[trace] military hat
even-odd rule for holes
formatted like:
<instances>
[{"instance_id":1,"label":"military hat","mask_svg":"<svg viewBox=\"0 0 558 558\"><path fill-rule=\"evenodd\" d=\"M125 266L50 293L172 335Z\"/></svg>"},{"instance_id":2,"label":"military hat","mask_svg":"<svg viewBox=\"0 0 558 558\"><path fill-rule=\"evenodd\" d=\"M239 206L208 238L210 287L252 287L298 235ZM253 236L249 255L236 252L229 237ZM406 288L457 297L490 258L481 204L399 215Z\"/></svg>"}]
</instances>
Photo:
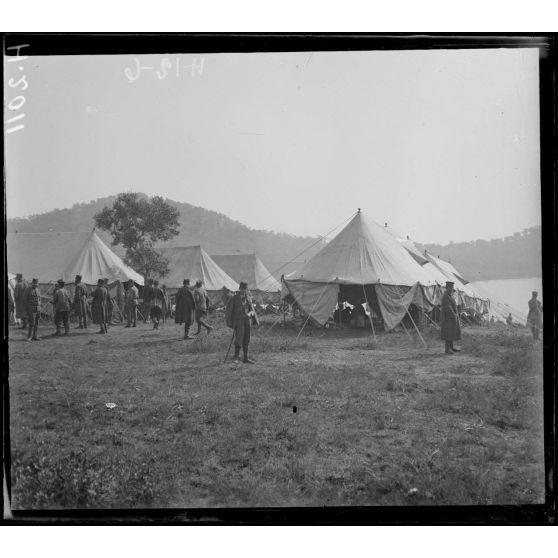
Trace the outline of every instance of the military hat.
<instances>
[{"instance_id":1,"label":"military hat","mask_svg":"<svg viewBox=\"0 0 558 558\"><path fill-rule=\"evenodd\" d=\"M239 290L246 290L248 287L246 282L240 282L239 286Z\"/></svg>"},{"instance_id":2,"label":"military hat","mask_svg":"<svg viewBox=\"0 0 558 558\"><path fill-rule=\"evenodd\" d=\"M104 284L104 280L100 278L99 280L98 278L97 284L98 286L102 286Z\"/></svg>"},{"instance_id":3,"label":"military hat","mask_svg":"<svg viewBox=\"0 0 558 558\"><path fill-rule=\"evenodd\" d=\"M185 286L190 284L190 280L188 279L184 279L183 281L183 285Z\"/></svg>"},{"instance_id":4,"label":"military hat","mask_svg":"<svg viewBox=\"0 0 558 558\"><path fill-rule=\"evenodd\" d=\"M16 275L16 279L22 279L23 277L22 273L17 273Z\"/></svg>"},{"instance_id":5,"label":"military hat","mask_svg":"<svg viewBox=\"0 0 558 558\"><path fill-rule=\"evenodd\" d=\"M196 287L201 287L203 283L201 280L197 280L196 283Z\"/></svg>"},{"instance_id":6,"label":"military hat","mask_svg":"<svg viewBox=\"0 0 558 558\"><path fill-rule=\"evenodd\" d=\"M38 284L38 280L37 278L33 278L32 281L32 285L36 285Z\"/></svg>"},{"instance_id":7,"label":"military hat","mask_svg":"<svg viewBox=\"0 0 558 558\"><path fill-rule=\"evenodd\" d=\"M453 288L454 286L454 282L448 281L446 281L446 288Z\"/></svg>"},{"instance_id":8,"label":"military hat","mask_svg":"<svg viewBox=\"0 0 558 558\"><path fill-rule=\"evenodd\" d=\"M57 281L58 285L63 286L65 285L65 281L62 279L60 279Z\"/></svg>"},{"instance_id":9,"label":"military hat","mask_svg":"<svg viewBox=\"0 0 558 558\"><path fill-rule=\"evenodd\" d=\"M532 295L538 295L538 292L536 291L532 291Z\"/></svg>"}]
</instances>

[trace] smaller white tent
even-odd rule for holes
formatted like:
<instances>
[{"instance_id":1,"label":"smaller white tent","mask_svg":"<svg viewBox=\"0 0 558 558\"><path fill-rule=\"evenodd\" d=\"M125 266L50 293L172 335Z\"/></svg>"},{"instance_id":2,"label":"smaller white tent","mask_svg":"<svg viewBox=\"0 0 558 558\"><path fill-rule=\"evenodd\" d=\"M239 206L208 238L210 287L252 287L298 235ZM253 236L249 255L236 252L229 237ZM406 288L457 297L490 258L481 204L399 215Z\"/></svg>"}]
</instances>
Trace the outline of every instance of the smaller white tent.
<instances>
[{"instance_id":1,"label":"smaller white tent","mask_svg":"<svg viewBox=\"0 0 558 558\"><path fill-rule=\"evenodd\" d=\"M159 281L166 284L171 293L175 292L178 288L182 287L184 279L190 279L192 287L197 280L202 280L205 289L210 297L214 298L216 293L222 291L223 286L235 292L238 288L238 282L231 278L205 251L199 244L198 246L180 247L175 247L168 250L165 254L170 260L169 265L170 273Z\"/></svg>"},{"instance_id":2,"label":"smaller white tent","mask_svg":"<svg viewBox=\"0 0 558 558\"><path fill-rule=\"evenodd\" d=\"M117 255L101 240L93 228L93 230L80 250L79 249L64 271L62 278L66 281L72 281L77 274L81 275L84 283L90 285L95 285L99 279L107 278L111 284L117 281L124 282L131 279L136 283L140 285L144 285L144 280L142 276L124 263L121 258Z\"/></svg>"},{"instance_id":3,"label":"smaller white tent","mask_svg":"<svg viewBox=\"0 0 558 558\"><path fill-rule=\"evenodd\" d=\"M253 294L257 293L263 296L271 294L275 294L281 292L281 285L273 276L260 260L256 254L234 254L230 255L213 255L212 258L226 273L238 283L242 281L247 283L249 289Z\"/></svg>"}]
</instances>

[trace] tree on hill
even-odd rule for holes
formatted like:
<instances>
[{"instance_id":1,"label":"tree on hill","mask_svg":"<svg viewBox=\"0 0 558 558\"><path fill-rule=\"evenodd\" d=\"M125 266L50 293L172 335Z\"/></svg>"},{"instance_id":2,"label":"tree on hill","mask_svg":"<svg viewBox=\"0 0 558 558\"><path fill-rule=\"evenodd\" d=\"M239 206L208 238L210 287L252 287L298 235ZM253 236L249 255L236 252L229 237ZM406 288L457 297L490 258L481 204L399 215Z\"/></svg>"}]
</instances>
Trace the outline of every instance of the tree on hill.
<instances>
[{"instance_id":1,"label":"tree on hill","mask_svg":"<svg viewBox=\"0 0 558 558\"><path fill-rule=\"evenodd\" d=\"M154 274L164 277L169 271L169 261L160 251L155 248L155 244L160 241L167 241L179 234L179 210L165 202L163 198L158 196L148 199L137 193L130 192L119 194L111 207L106 206L93 217L97 227L110 233L113 238L112 245L122 245L126 251L126 263L143 274L145 279Z\"/></svg>"}]
</instances>

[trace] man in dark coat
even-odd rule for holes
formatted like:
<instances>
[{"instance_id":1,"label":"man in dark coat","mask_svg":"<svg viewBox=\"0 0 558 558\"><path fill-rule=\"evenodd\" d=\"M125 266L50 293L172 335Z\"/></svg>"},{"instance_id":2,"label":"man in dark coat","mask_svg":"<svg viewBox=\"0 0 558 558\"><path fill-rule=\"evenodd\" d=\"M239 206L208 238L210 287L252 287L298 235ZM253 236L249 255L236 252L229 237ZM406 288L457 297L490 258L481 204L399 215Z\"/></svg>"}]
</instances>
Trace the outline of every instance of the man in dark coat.
<instances>
[{"instance_id":1,"label":"man in dark coat","mask_svg":"<svg viewBox=\"0 0 558 558\"><path fill-rule=\"evenodd\" d=\"M27 314L27 310L25 294L28 288L28 284L23 278L22 274L18 273L16 276L16 284L14 288L15 316L18 319L22 322L20 329L26 329Z\"/></svg>"},{"instance_id":2,"label":"man in dark coat","mask_svg":"<svg viewBox=\"0 0 558 558\"><path fill-rule=\"evenodd\" d=\"M159 282L155 279L151 293L150 310L150 317L153 323L154 329L158 329L160 324L162 313L164 301L164 294L159 286Z\"/></svg>"},{"instance_id":3,"label":"man in dark coat","mask_svg":"<svg viewBox=\"0 0 558 558\"><path fill-rule=\"evenodd\" d=\"M61 325L64 324L65 335L68 335L70 327L69 326L69 317L71 309L72 300L69 292L65 287L65 283L62 279L58 281L58 287L53 296L53 303L55 314L56 336L61 336Z\"/></svg>"},{"instance_id":4,"label":"man in dark coat","mask_svg":"<svg viewBox=\"0 0 558 558\"><path fill-rule=\"evenodd\" d=\"M232 307L231 316L232 326L234 330L234 338L235 350L234 361L240 361L240 349L243 348L243 362L251 364L255 362L249 358L249 347L251 336L251 327L252 317L256 315L251 297L247 290L247 283L241 282L239 285L239 290L233 297L231 301Z\"/></svg>"},{"instance_id":5,"label":"man in dark coat","mask_svg":"<svg viewBox=\"0 0 558 558\"><path fill-rule=\"evenodd\" d=\"M38 325L40 316L40 294L38 288L38 279L34 278L33 277L31 285L26 288L24 295L25 312L29 323L28 334L28 341L41 339L37 336Z\"/></svg>"},{"instance_id":6,"label":"man in dark coat","mask_svg":"<svg viewBox=\"0 0 558 558\"><path fill-rule=\"evenodd\" d=\"M108 278L104 278L103 283L104 287L107 292L106 307L106 325L113 325L112 319L114 307L114 303L111 296L109 288L109 282Z\"/></svg>"},{"instance_id":7,"label":"man in dark coat","mask_svg":"<svg viewBox=\"0 0 558 558\"><path fill-rule=\"evenodd\" d=\"M180 324L184 323L184 339L194 339L188 334L193 321L196 308L193 294L189 286L190 282L189 279L184 279L182 288L177 291L176 298L175 319L175 323Z\"/></svg>"},{"instance_id":8,"label":"man in dark coat","mask_svg":"<svg viewBox=\"0 0 558 558\"><path fill-rule=\"evenodd\" d=\"M153 289L153 279L147 279L147 285L144 286L142 294L143 302L144 319L144 323L147 323L148 318L150 314L151 302L152 295Z\"/></svg>"},{"instance_id":9,"label":"man in dark coat","mask_svg":"<svg viewBox=\"0 0 558 558\"><path fill-rule=\"evenodd\" d=\"M208 324L204 319L208 312L210 302L207 294L203 286L203 282L198 279L193 293L196 307L195 315L198 329L195 335L199 334L202 326L206 328L208 335L214 328Z\"/></svg>"},{"instance_id":10,"label":"man in dark coat","mask_svg":"<svg viewBox=\"0 0 558 558\"><path fill-rule=\"evenodd\" d=\"M99 324L101 330L96 333L101 334L107 334L107 328L106 324L107 320L106 316L107 312L106 305L108 294L106 287L105 289L103 279L99 279L97 283L97 288L93 291L92 296L93 298L91 307L93 323Z\"/></svg>"},{"instance_id":11,"label":"man in dark coat","mask_svg":"<svg viewBox=\"0 0 558 558\"><path fill-rule=\"evenodd\" d=\"M453 352L459 352L459 349L454 348L453 342L461 339L461 330L456 303L453 297L454 287L454 282L446 282L446 289L442 297L441 306L441 339L445 341L445 354L453 354Z\"/></svg>"},{"instance_id":12,"label":"man in dark coat","mask_svg":"<svg viewBox=\"0 0 558 558\"><path fill-rule=\"evenodd\" d=\"M89 291L86 285L82 281L82 275L76 275L75 279L75 283L74 302L76 313L78 317L79 322L78 329L87 328L87 299L89 295Z\"/></svg>"},{"instance_id":13,"label":"man in dark coat","mask_svg":"<svg viewBox=\"0 0 558 558\"><path fill-rule=\"evenodd\" d=\"M538 293L537 291L532 291L532 298L528 302L529 310L527 318L527 324L531 329L532 334L534 340L539 340L539 336L540 330L542 326L542 306L541 302L537 299Z\"/></svg>"}]
</instances>

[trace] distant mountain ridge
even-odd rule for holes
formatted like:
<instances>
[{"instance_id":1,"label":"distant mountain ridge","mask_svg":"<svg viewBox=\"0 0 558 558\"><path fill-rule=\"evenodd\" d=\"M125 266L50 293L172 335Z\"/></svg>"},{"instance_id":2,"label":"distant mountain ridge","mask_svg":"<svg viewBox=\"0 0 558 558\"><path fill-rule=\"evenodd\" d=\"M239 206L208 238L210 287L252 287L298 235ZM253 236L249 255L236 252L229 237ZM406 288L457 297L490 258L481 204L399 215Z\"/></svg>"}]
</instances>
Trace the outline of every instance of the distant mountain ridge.
<instances>
[{"instance_id":1,"label":"distant mountain ridge","mask_svg":"<svg viewBox=\"0 0 558 558\"><path fill-rule=\"evenodd\" d=\"M180 234L163 247L201 245L208 254L256 253L270 272L279 278L281 274L293 271L316 253L324 244L318 237L302 237L281 233L252 229L220 213L166 198L166 202L180 210ZM58 209L25 218L7 219L7 233L56 232L81 232L91 230L95 225L93 217L106 206L111 206L117 197L111 196L77 204L67 209ZM97 230L100 237L120 256L124 256L124 250L120 247L111 245L112 237L105 231ZM305 251L300 258L295 257Z\"/></svg>"},{"instance_id":2,"label":"distant mountain ridge","mask_svg":"<svg viewBox=\"0 0 558 558\"><path fill-rule=\"evenodd\" d=\"M167 199L168 203L178 208L180 212L180 234L168 246L183 246L200 245L210 254L256 253L266 266L277 278L296 269L320 250L325 243L317 237L302 237L281 233L252 229L220 213L191 205ZM431 244L423 245L429 252L450 262L470 281L497 279L509 279L542 276L541 227L533 227L502 239L482 240L455 243L451 242L447 245ZM68 209L57 209L43 214L7 220L7 232L81 232L91 230L94 226L93 216L106 206L111 206L117 196L109 196L84 203L76 204ZM104 231L98 231L99 236L110 246L112 237ZM124 253L121 247L112 247L121 257ZM304 255L296 257L304 251Z\"/></svg>"}]
</instances>

